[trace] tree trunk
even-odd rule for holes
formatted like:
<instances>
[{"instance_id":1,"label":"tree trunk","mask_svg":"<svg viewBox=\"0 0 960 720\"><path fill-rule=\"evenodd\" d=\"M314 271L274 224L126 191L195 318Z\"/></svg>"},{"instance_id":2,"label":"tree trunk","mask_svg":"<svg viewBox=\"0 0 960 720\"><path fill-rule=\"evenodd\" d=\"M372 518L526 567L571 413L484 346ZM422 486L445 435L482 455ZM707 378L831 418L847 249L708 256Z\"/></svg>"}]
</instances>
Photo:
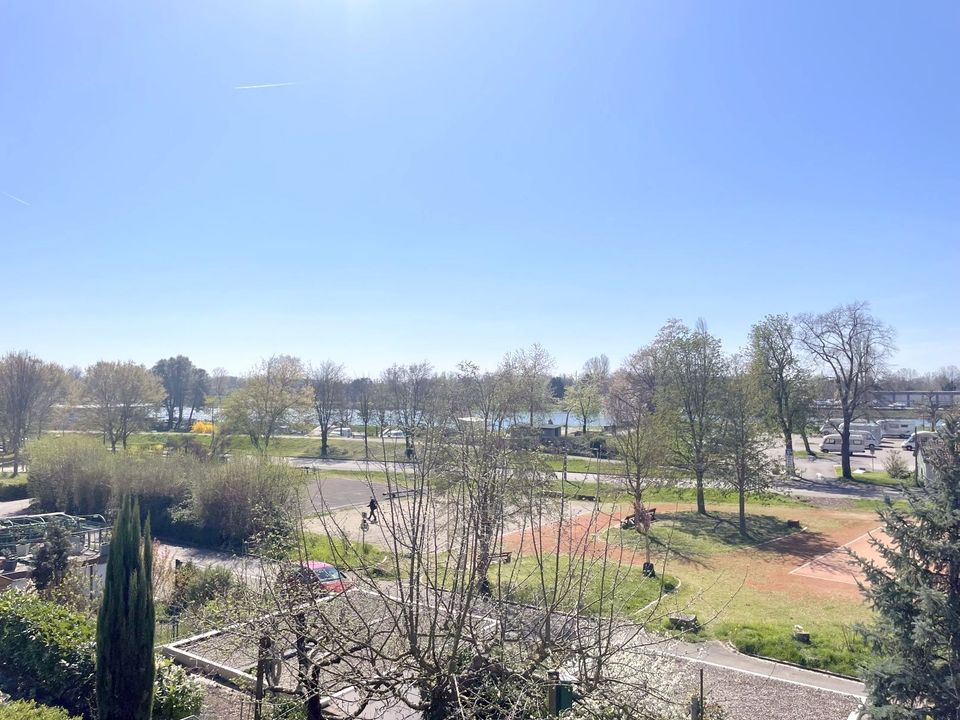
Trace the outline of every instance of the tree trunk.
<instances>
[{"instance_id":1,"label":"tree trunk","mask_svg":"<svg viewBox=\"0 0 960 720\"><path fill-rule=\"evenodd\" d=\"M364 442L365 460L369 460L368 439L368 424L366 420L364 422Z\"/></svg>"},{"instance_id":2,"label":"tree trunk","mask_svg":"<svg viewBox=\"0 0 960 720\"><path fill-rule=\"evenodd\" d=\"M697 510L698 514L706 515L703 477L704 479L704 471L698 468L696 471L696 484Z\"/></svg>"},{"instance_id":3,"label":"tree trunk","mask_svg":"<svg viewBox=\"0 0 960 720\"><path fill-rule=\"evenodd\" d=\"M845 479L852 479L851 461L850 454L850 425L845 421L844 429L841 432L841 455L842 477Z\"/></svg>"},{"instance_id":4,"label":"tree trunk","mask_svg":"<svg viewBox=\"0 0 960 720\"><path fill-rule=\"evenodd\" d=\"M811 457L815 457L816 453L812 449L810 445L808 436L804 427L801 427L800 432L801 437L805 447L805 452Z\"/></svg>"},{"instance_id":5,"label":"tree trunk","mask_svg":"<svg viewBox=\"0 0 960 720\"><path fill-rule=\"evenodd\" d=\"M582 427L583 433L585 436L587 433L587 419L584 415Z\"/></svg>"},{"instance_id":6,"label":"tree trunk","mask_svg":"<svg viewBox=\"0 0 960 720\"><path fill-rule=\"evenodd\" d=\"M787 433L785 436L786 445L785 446L785 467L787 476L792 478L796 474L795 469L792 434Z\"/></svg>"},{"instance_id":7,"label":"tree trunk","mask_svg":"<svg viewBox=\"0 0 960 720\"><path fill-rule=\"evenodd\" d=\"M740 483L738 488L739 502L739 532L741 536L747 536L745 509L745 491L744 484Z\"/></svg>"},{"instance_id":8,"label":"tree trunk","mask_svg":"<svg viewBox=\"0 0 960 720\"><path fill-rule=\"evenodd\" d=\"M328 454L328 427L325 425L321 425L321 458L327 458Z\"/></svg>"}]
</instances>

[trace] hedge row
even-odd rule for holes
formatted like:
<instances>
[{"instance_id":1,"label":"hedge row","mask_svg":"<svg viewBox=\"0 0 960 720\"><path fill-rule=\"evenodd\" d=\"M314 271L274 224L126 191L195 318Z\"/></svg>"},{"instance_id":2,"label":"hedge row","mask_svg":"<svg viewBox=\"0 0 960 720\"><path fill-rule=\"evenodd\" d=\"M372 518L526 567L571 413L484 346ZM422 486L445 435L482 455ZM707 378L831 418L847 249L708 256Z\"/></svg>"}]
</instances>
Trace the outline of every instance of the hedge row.
<instances>
[{"instance_id":1,"label":"hedge row","mask_svg":"<svg viewBox=\"0 0 960 720\"><path fill-rule=\"evenodd\" d=\"M9 591L0 594L0 658L3 662L0 677L11 694L62 707L70 712L88 717L93 715L95 688L95 627L92 621L54 602L44 600L35 595ZM177 720L199 713L203 698L202 687L180 668L165 660L158 661L153 720ZM61 720L59 715L39 715L37 720ZM31 714L11 718L34 718Z\"/></svg>"},{"instance_id":2,"label":"hedge row","mask_svg":"<svg viewBox=\"0 0 960 720\"><path fill-rule=\"evenodd\" d=\"M75 716L71 716L61 708L39 705L31 701L17 701L6 703L0 703L0 720L79 720Z\"/></svg>"},{"instance_id":3,"label":"hedge row","mask_svg":"<svg viewBox=\"0 0 960 720\"><path fill-rule=\"evenodd\" d=\"M0 655L4 660L3 672L13 694L65 708L73 713L87 715L91 713L91 702L94 692L94 671L95 631L93 622L56 603L45 601L36 596L12 591L0 593Z\"/></svg>"}]
</instances>

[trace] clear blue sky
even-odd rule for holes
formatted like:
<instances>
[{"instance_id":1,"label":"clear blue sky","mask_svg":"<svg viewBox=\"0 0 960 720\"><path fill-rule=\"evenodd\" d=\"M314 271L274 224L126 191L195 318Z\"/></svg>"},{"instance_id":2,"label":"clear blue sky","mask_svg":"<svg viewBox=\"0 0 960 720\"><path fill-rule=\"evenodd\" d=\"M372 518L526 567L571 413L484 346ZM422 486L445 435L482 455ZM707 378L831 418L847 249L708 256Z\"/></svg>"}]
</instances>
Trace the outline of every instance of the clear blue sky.
<instances>
[{"instance_id":1,"label":"clear blue sky","mask_svg":"<svg viewBox=\"0 0 960 720\"><path fill-rule=\"evenodd\" d=\"M540 341L567 371L602 351L616 361L651 339L667 317L704 318L731 351L743 343L750 325L766 313L815 311L861 298L898 330L898 364L924 370L960 362L960 80L960 5L956 2L494 2L241 2L5 1L0 4L0 267L4 296L1 350L24 348L71 366L105 358L143 361L184 352L201 365L240 372L272 352L342 360L355 372L373 373L391 363L428 359L443 370L467 358L492 366L505 351ZM295 83L252 90L238 86Z\"/></svg>"}]
</instances>

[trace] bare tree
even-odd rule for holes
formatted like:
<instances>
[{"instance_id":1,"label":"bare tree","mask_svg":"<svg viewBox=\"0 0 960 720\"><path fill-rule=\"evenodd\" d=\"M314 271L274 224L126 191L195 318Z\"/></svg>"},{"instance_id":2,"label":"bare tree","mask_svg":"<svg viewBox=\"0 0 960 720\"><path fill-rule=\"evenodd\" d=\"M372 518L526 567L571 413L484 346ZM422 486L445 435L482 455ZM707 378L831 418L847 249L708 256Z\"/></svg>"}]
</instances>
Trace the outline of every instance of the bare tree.
<instances>
[{"instance_id":1,"label":"bare tree","mask_svg":"<svg viewBox=\"0 0 960 720\"><path fill-rule=\"evenodd\" d=\"M694 331L678 321L672 320L660 332L653 345L666 380L662 385L661 397L666 407L662 408L662 415L672 428L674 438L673 463L677 468L695 474L698 513L706 514L704 495L704 478L716 456L722 429L721 421L722 383L725 369L719 340L709 334L703 321L699 321Z\"/></svg>"},{"instance_id":2,"label":"bare tree","mask_svg":"<svg viewBox=\"0 0 960 720\"><path fill-rule=\"evenodd\" d=\"M53 407L63 396L66 390L66 375L59 365L45 362L25 352L10 352L0 360L0 437L5 451L13 456L13 475L17 476L22 462L22 449L28 435L40 432Z\"/></svg>"},{"instance_id":3,"label":"bare tree","mask_svg":"<svg viewBox=\"0 0 960 720\"><path fill-rule=\"evenodd\" d=\"M590 379L595 383L601 395L605 397L609 389L609 385L611 380L611 371L609 358L604 354L592 357L585 362L582 371L582 376Z\"/></svg>"},{"instance_id":4,"label":"bare tree","mask_svg":"<svg viewBox=\"0 0 960 720\"><path fill-rule=\"evenodd\" d=\"M350 384L348 390L350 405L363 425L364 455L365 459L369 459L369 427L374 414L373 381L368 377L354 379Z\"/></svg>"},{"instance_id":5,"label":"bare tree","mask_svg":"<svg viewBox=\"0 0 960 720\"><path fill-rule=\"evenodd\" d=\"M598 504L577 515L564 499L545 500L540 469L526 466L494 432L496 408L487 413L488 422L476 422L494 402L493 376L462 367L454 409L478 413L458 418L451 436L450 419L435 402L423 415L418 431L418 464L386 464L380 480L405 497L390 497L375 531L387 558L372 568L361 544L347 540L351 530L337 523L336 514L320 514L338 566L353 568L354 589L331 597L311 583L267 582L266 603L229 611L232 636L248 648L265 636L280 677L290 677L287 688L301 699L309 720L323 717L322 698L343 687L340 697L329 700L339 716L352 718L408 710L427 720L513 720L547 718L544 697L561 672L575 682L583 717L660 717L672 684L658 662L650 658L642 625L660 617L655 605L660 581L640 578L630 565L630 550L615 543L601 552L592 539L608 526ZM509 551L512 562L491 564L485 557L487 544L495 556ZM637 593L652 591L653 603L637 612ZM265 564L265 574L288 578L290 573ZM586 534L572 533L574 525L586 528ZM490 514L500 505L510 512Z\"/></svg>"},{"instance_id":6,"label":"bare tree","mask_svg":"<svg viewBox=\"0 0 960 720\"><path fill-rule=\"evenodd\" d=\"M800 315L797 319L801 341L809 353L827 370L834 380L836 395L840 405L843 423L840 429L842 474L845 479L852 479L850 456L850 440L851 424L861 410L867 406L869 397L868 392L876 378L882 374L886 361L894 349L893 330L870 314L868 302L856 302L851 304L838 306L824 313Z\"/></svg>"},{"instance_id":7,"label":"bare tree","mask_svg":"<svg viewBox=\"0 0 960 720\"><path fill-rule=\"evenodd\" d=\"M152 369L153 373L157 375L163 386L165 394L163 400L164 408L167 414L167 430L180 429L183 418L184 408L189 401L194 374L196 368L188 357L181 355L159 360Z\"/></svg>"},{"instance_id":8,"label":"bare tree","mask_svg":"<svg viewBox=\"0 0 960 720\"><path fill-rule=\"evenodd\" d=\"M310 383L313 393L313 405L317 418L321 435L321 458L327 458L329 454L328 438L330 429L333 422L341 414L346 402L345 388L347 380L344 365L328 360L322 362L310 371Z\"/></svg>"},{"instance_id":9,"label":"bare tree","mask_svg":"<svg viewBox=\"0 0 960 720\"><path fill-rule=\"evenodd\" d=\"M738 492L739 508L739 533L744 536L748 536L745 508L745 498L748 492L759 492L770 485L770 464L766 454L769 444L769 437L763 422L761 404L761 391L756 374L750 372L746 359L741 356L735 356L729 361L722 405L723 413L723 432L721 449L718 455L718 469L723 480Z\"/></svg>"},{"instance_id":10,"label":"bare tree","mask_svg":"<svg viewBox=\"0 0 960 720\"><path fill-rule=\"evenodd\" d=\"M298 423L312 405L313 397L307 382L304 366L299 358L277 354L262 362L248 377L245 386L229 395L224 405L224 431L242 433L249 437L254 447L262 453L267 454L271 440L285 423Z\"/></svg>"},{"instance_id":11,"label":"bare tree","mask_svg":"<svg viewBox=\"0 0 960 720\"><path fill-rule=\"evenodd\" d=\"M787 476L796 475L794 460L793 435L796 430L795 424L798 420L797 407L800 403L807 374L796 351L798 343L793 324L788 315L769 315L751 329L750 358L752 369L767 400L764 404L769 410L769 414L783 436L785 444L785 465Z\"/></svg>"},{"instance_id":12,"label":"bare tree","mask_svg":"<svg viewBox=\"0 0 960 720\"><path fill-rule=\"evenodd\" d=\"M394 417L404 433L407 456L412 457L414 450L414 437L427 416L431 403L438 401L437 380L430 363L424 362L404 366L394 365L383 373L383 382Z\"/></svg>"},{"instance_id":13,"label":"bare tree","mask_svg":"<svg viewBox=\"0 0 960 720\"><path fill-rule=\"evenodd\" d=\"M615 425L614 439L620 456L625 461L627 482L633 499L633 526L644 538L646 556L644 570L649 575L653 573L649 531L652 518L643 498L644 491L659 482L658 474L665 459L665 439L662 424L655 414L658 385L657 355L653 348L644 348L630 355L613 376L607 397L606 411Z\"/></svg>"},{"instance_id":14,"label":"bare tree","mask_svg":"<svg viewBox=\"0 0 960 720\"><path fill-rule=\"evenodd\" d=\"M534 427L537 416L546 413L551 406L552 398L549 386L550 372L554 365L554 361L548 352L539 344L533 344L530 348L520 349L507 355L501 365L501 372L514 380L517 399L527 413L530 427Z\"/></svg>"},{"instance_id":15,"label":"bare tree","mask_svg":"<svg viewBox=\"0 0 960 720\"><path fill-rule=\"evenodd\" d=\"M142 365L131 362L114 362L100 361L86 370L83 386L93 423L102 433L114 453L119 442L125 450L130 433L148 428L153 411L163 401L164 391L159 379Z\"/></svg>"},{"instance_id":16,"label":"bare tree","mask_svg":"<svg viewBox=\"0 0 960 720\"><path fill-rule=\"evenodd\" d=\"M576 380L573 386L567 390L561 404L564 410L573 414L581 426L582 432L586 435L589 420L597 416L602 408L602 398L600 386L600 382L589 375L581 375Z\"/></svg>"}]
</instances>

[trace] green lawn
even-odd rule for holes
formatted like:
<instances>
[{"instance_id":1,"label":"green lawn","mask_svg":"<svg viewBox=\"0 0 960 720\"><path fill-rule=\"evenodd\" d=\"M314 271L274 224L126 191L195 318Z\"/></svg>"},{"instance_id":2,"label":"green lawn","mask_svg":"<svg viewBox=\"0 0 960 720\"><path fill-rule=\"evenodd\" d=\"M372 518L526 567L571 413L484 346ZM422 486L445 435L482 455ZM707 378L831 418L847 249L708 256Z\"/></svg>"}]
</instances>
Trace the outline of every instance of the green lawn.
<instances>
[{"instance_id":1,"label":"green lawn","mask_svg":"<svg viewBox=\"0 0 960 720\"><path fill-rule=\"evenodd\" d=\"M312 560L326 562L342 568L357 571L378 566L389 570L385 565L389 554L384 550L367 543L357 543L316 533L306 532L301 539L299 546L292 549L289 554L291 560Z\"/></svg>"},{"instance_id":2,"label":"green lawn","mask_svg":"<svg viewBox=\"0 0 960 720\"><path fill-rule=\"evenodd\" d=\"M651 542L655 551L669 550L670 555L694 561L716 554L760 545L799 531L788 527L786 521L774 515L749 514L747 521L748 536L739 534L737 514L729 512L711 512L707 515L701 515L693 511L672 512L666 513L658 510L657 521L652 524L650 534ZM613 530L608 534L609 543L640 549L644 546L643 539L635 530Z\"/></svg>"},{"instance_id":3,"label":"green lawn","mask_svg":"<svg viewBox=\"0 0 960 720\"><path fill-rule=\"evenodd\" d=\"M906 479L899 479L893 478L887 473L883 471L866 471L868 472L858 473L854 472L852 482L857 482L866 484L893 487L897 487L904 486L911 487L915 486L915 479L911 474L911 477ZM835 468L835 476L841 478L842 469L839 466Z\"/></svg>"},{"instance_id":4,"label":"green lawn","mask_svg":"<svg viewBox=\"0 0 960 720\"><path fill-rule=\"evenodd\" d=\"M821 587L785 580L789 568L801 565L805 558L828 550L832 545L818 540L820 532L862 521L876 508L851 504L847 510L831 510L803 504L762 506L748 503L748 522L753 542L741 540L732 522L736 516L733 507L708 503L708 510L724 520L714 531L716 519L696 517L693 513L665 514L662 526L659 520L653 525L655 563L662 567L665 544L671 544L666 570L683 581L677 592L665 597L659 608L663 629L667 629L666 615L675 612L696 614L703 627L696 637L729 641L742 651L854 676L870 656L854 626L872 621L872 612L861 598L853 594L824 592ZM806 526L800 538L808 546L803 556L789 554L777 543L748 547L789 532L784 522L795 515ZM811 633L811 644L800 643L791 638L796 623Z\"/></svg>"},{"instance_id":5,"label":"green lawn","mask_svg":"<svg viewBox=\"0 0 960 720\"><path fill-rule=\"evenodd\" d=\"M27 486L27 473L21 472L15 479L7 473L0 475L0 501L8 501L25 499L28 497Z\"/></svg>"},{"instance_id":6,"label":"green lawn","mask_svg":"<svg viewBox=\"0 0 960 720\"><path fill-rule=\"evenodd\" d=\"M679 581L671 575L649 578L643 576L641 568L609 562L603 568L598 560L588 558L586 568L579 564L572 568L570 558L546 556L542 572L535 557L524 557L512 564L496 565L490 571L491 583L498 584L507 599L533 604L544 604L544 598L540 584L541 578L545 578L547 587L567 588L558 596L558 605L562 610L593 614L603 611L609 612L609 605L602 609L599 602L613 603L616 612L626 616L634 616L662 596L675 591ZM582 591L578 583L583 578ZM558 575L561 581L555 582Z\"/></svg>"}]
</instances>

